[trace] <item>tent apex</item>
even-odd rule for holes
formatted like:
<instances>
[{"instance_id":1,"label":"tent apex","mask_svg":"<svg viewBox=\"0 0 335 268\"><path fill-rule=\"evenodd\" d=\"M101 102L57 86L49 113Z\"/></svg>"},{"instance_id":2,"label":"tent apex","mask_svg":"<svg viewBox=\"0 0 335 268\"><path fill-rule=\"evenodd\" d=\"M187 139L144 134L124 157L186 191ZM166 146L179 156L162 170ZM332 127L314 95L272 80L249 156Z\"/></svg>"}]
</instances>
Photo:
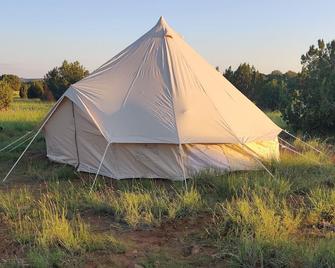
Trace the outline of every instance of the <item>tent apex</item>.
<instances>
[{"instance_id":1,"label":"tent apex","mask_svg":"<svg viewBox=\"0 0 335 268\"><path fill-rule=\"evenodd\" d=\"M162 16L161 15L157 23L158 25L167 26L168 25L164 17Z\"/></svg>"}]
</instances>

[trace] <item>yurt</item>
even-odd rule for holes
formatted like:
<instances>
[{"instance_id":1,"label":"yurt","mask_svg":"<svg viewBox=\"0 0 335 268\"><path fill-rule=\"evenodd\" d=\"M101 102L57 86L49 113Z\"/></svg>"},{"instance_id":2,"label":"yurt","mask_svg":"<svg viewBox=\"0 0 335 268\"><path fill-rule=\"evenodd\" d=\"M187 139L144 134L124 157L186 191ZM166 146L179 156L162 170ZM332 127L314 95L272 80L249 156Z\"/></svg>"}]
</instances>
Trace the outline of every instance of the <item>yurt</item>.
<instances>
[{"instance_id":1,"label":"yurt","mask_svg":"<svg viewBox=\"0 0 335 268\"><path fill-rule=\"evenodd\" d=\"M182 180L204 170L212 169L226 171L258 169L262 167L262 160L279 159L279 145L277 137L281 130L259 109L205 60L176 32L161 17L158 22L152 29L81 81L70 86L48 115L42 125L47 147L47 156L50 160L71 165L80 171L104 175L115 179L132 178L165 178L175 180Z\"/></svg>"}]
</instances>

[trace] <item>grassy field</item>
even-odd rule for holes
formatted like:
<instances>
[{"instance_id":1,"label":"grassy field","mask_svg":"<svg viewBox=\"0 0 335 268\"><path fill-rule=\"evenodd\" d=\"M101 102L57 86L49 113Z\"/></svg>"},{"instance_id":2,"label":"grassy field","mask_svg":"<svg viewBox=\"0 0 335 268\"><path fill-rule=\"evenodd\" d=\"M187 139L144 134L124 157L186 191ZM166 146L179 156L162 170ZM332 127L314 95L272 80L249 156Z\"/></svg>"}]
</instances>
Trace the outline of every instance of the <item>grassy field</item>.
<instances>
[{"instance_id":1,"label":"grassy field","mask_svg":"<svg viewBox=\"0 0 335 268\"><path fill-rule=\"evenodd\" d=\"M317 154L299 141L293 143L303 156L298 156L282 151L281 161L267 164L273 175L273 179L266 171L239 172L220 174L200 174L188 181L188 190L179 182L156 180L132 180L114 181L101 177L93 192L89 194L92 178L86 174L79 174L70 167L49 162L45 156L44 138L39 137L6 183L0 186L0 266L9 267L31 266L36 267L71 267L75 266L98 267L335 267L335 168L332 162L333 148L322 141L314 139L308 142L328 155ZM35 127L52 104L46 103L16 100L9 110L0 112L0 148ZM0 153L0 173L1 179L24 147L20 146L14 150ZM270 118L283 127L283 122L279 113L270 113Z\"/></svg>"}]
</instances>

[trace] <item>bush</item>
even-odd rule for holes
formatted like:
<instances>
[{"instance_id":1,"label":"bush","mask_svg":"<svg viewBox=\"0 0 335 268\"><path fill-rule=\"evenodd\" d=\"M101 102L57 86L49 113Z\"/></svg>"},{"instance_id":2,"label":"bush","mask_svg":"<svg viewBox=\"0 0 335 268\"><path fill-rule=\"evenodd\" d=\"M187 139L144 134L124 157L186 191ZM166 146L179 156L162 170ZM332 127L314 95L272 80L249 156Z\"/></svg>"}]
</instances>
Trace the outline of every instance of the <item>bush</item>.
<instances>
[{"instance_id":1,"label":"bush","mask_svg":"<svg viewBox=\"0 0 335 268\"><path fill-rule=\"evenodd\" d=\"M9 86L7 82L1 81L0 82L0 110L5 109L10 105L13 96L11 87Z\"/></svg>"},{"instance_id":2,"label":"bush","mask_svg":"<svg viewBox=\"0 0 335 268\"><path fill-rule=\"evenodd\" d=\"M28 98L40 98L42 97L44 92L43 83L40 81L32 81L28 89L28 93L27 94Z\"/></svg>"},{"instance_id":3,"label":"bush","mask_svg":"<svg viewBox=\"0 0 335 268\"><path fill-rule=\"evenodd\" d=\"M19 93L20 98L27 98L28 96L28 91L29 85L26 83L22 83L20 88Z\"/></svg>"},{"instance_id":4,"label":"bush","mask_svg":"<svg viewBox=\"0 0 335 268\"><path fill-rule=\"evenodd\" d=\"M294 130L301 130L310 134L329 134L334 133L335 127L335 62L334 58L335 52L335 39L326 45L323 40L319 40L317 46L311 46L308 52L300 58L303 66L302 71L298 78L299 83L294 88L290 89L290 100L287 106L283 111L284 118L291 126Z\"/></svg>"},{"instance_id":5,"label":"bush","mask_svg":"<svg viewBox=\"0 0 335 268\"><path fill-rule=\"evenodd\" d=\"M73 84L87 76L90 73L77 61L71 63L64 60L60 67L56 67L51 70L45 75L44 80L45 84L52 94L57 101L62 95L69 87L72 83Z\"/></svg>"},{"instance_id":6,"label":"bush","mask_svg":"<svg viewBox=\"0 0 335 268\"><path fill-rule=\"evenodd\" d=\"M20 90L21 82L20 78L18 76L11 74L5 74L1 76L0 75L0 80L1 80L8 83L9 87L14 91L18 91Z\"/></svg>"}]
</instances>

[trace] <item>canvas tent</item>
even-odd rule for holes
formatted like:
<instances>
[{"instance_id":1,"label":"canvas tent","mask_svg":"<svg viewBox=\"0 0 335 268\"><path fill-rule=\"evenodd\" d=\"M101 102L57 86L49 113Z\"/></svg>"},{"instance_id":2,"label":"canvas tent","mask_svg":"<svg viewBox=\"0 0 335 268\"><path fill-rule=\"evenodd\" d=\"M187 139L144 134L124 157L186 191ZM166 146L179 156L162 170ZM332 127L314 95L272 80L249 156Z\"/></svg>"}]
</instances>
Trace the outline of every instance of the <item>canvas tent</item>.
<instances>
[{"instance_id":1,"label":"canvas tent","mask_svg":"<svg viewBox=\"0 0 335 268\"><path fill-rule=\"evenodd\" d=\"M238 90L189 46L178 33L168 26L164 19L160 18L157 24L145 34L87 77L71 86L57 103L45 120L43 127L47 148L47 157L53 161L73 165L80 171L101 174L115 179L130 178L167 178L177 180L182 180L201 170L211 168L223 170L246 170L259 168L261 164L260 160L279 157L279 145L277 137L282 130Z\"/></svg>"}]
</instances>

